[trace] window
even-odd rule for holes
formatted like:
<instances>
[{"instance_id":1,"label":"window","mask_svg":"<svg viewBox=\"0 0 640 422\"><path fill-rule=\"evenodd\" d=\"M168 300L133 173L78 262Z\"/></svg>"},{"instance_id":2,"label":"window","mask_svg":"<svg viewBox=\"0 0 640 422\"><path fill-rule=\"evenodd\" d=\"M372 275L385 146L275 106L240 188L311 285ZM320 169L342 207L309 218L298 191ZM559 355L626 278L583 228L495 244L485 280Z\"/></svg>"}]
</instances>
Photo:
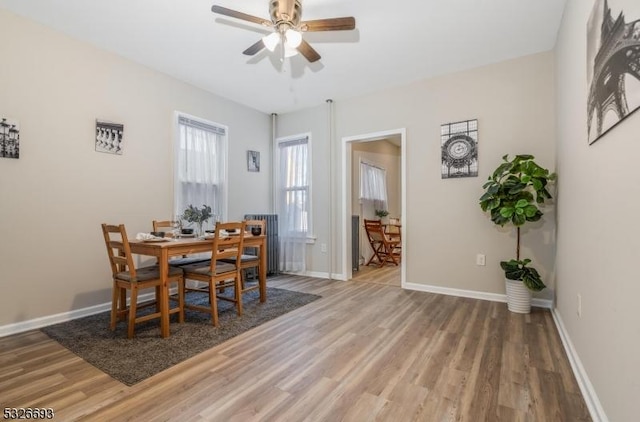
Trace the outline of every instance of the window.
<instances>
[{"instance_id":1,"label":"window","mask_svg":"<svg viewBox=\"0 0 640 422\"><path fill-rule=\"evenodd\" d=\"M364 162L360 162L360 200L369 201L373 204L376 210L387 210L387 198L386 175L386 170L377 166Z\"/></svg>"},{"instance_id":2,"label":"window","mask_svg":"<svg viewBox=\"0 0 640 422\"><path fill-rule=\"evenodd\" d=\"M305 262L306 238L311 235L311 176L310 135L300 135L294 137L278 140L277 144L278 174L277 173L279 227L280 247L280 269L284 271L305 271Z\"/></svg>"},{"instance_id":3,"label":"window","mask_svg":"<svg viewBox=\"0 0 640 422\"><path fill-rule=\"evenodd\" d=\"M211 206L214 216L224 220L226 216L227 202L226 176L227 146L227 128L217 124L178 113L177 120L176 158L175 173L175 209L176 215L181 214L190 203L199 208L205 205Z\"/></svg>"},{"instance_id":4,"label":"window","mask_svg":"<svg viewBox=\"0 0 640 422\"><path fill-rule=\"evenodd\" d=\"M310 232L310 176L309 136L304 136L297 139L278 141L279 155L279 211L283 218L281 232L293 235L307 236Z\"/></svg>"}]
</instances>

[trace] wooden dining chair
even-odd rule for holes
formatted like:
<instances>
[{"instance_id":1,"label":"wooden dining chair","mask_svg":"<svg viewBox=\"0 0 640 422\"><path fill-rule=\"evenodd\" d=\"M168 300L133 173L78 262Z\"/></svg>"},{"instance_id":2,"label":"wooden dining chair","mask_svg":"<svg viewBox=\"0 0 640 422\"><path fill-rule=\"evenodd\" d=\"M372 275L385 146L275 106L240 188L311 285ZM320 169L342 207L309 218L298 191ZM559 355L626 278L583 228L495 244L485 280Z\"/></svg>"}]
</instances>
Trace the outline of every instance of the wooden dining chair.
<instances>
[{"instance_id":1,"label":"wooden dining chair","mask_svg":"<svg viewBox=\"0 0 640 422\"><path fill-rule=\"evenodd\" d=\"M251 246L249 247L244 247L244 249L240 259L241 281L242 293L254 290L259 289L259 283L249 286L247 284L247 273L249 270L253 271L253 281L257 278L260 264L259 249L260 248ZM260 228L261 235L266 235L266 220L245 220L245 227L248 232L253 228ZM222 259L223 262L231 263L235 265L237 260L234 258Z\"/></svg>"},{"instance_id":2,"label":"wooden dining chair","mask_svg":"<svg viewBox=\"0 0 640 422\"><path fill-rule=\"evenodd\" d=\"M379 220L370 220L364 219L364 225L368 240L373 250L373 254L366 265L370 265L374 259L377 259L377 263L380 268L388 262L397 266L400 260L401 255L400 250L400 242L397 240L392 240L387 237L382 224Z\"/></svg>"},{"instance_id":3,"label":"wooden dining chair","mask_svg":"<svg viewBox=\"0 0 640 422\"><path fill-rule=\"evenodd\" d=\"M166 289L166 300L169 301L169 287L173 282L178 284L177 307L169 308L168 302L169 314L179 313L179 322L184 322L184 292L183 273L181 269L170 266L166 286L162 286L158 265L138 268L135 267L124 224L116 225L101 224L112 273L113 281L112 302L110 324L110 329L115 331L117 320L127 319L128 323L127 338L133 338L135 324L161 317L160 306L160 289ZM155 288L155 300L144 304L137 304L139 291L148 288ZM155 312L138 315L138 311L149 306L156 306ZM127 291L130 291L129 305L127 305Z\"/></svg>"},{"instance_id":4,"label":"wooden dining chair","mask_svg":"<svg viewBox=\"0 0 640 422\"><path fill-rule=\"evenodd\" d=\"M242 292L240 266L221 260L233 258L236 262L240 262L242 253L245 226L245 222L229 222L227 223L216 223L215 234L212 240L213 244L210 262L188 264L181 267L184 272L183 286L186 293L198 293L208 295L209 305L185 304L186 308L211 314L212 324L217 327L219 325L217 299L229 301L235 303L238 315L242 316ZM186 285L186 279L207 283L206 287L198 285L191 287ZM227 288L233 288L233 298L219 293ZM236 234L227 234L235 230Z\"/></svg>"},{"instance_id":5,"label":"wooden dining chair","mask_svg":"<svg viewBox=\"0 0 640 422\"><path fill-rule=\"evenodd\" d=\"M175 221L169 220L153 220L152 222L153 232L165 232L165 237L173 237L173 233Z\"/></svg>"},{"instance_id":6,"label":"wooden dining chair","mask_svg":"<svg viewBox=\"0 0 640 422\"><path fill-rule=\"evenodd\" d=\"M184 255L181 257L171 257L169 263L171 265L177 267L194 263L201 262L205 262L209 260L209 256L192 256ZM152 222L153 232L165 232L165 237L173 237L174 224L175 222L171 220L153 220Z\"/></svg>"}]
</instances>

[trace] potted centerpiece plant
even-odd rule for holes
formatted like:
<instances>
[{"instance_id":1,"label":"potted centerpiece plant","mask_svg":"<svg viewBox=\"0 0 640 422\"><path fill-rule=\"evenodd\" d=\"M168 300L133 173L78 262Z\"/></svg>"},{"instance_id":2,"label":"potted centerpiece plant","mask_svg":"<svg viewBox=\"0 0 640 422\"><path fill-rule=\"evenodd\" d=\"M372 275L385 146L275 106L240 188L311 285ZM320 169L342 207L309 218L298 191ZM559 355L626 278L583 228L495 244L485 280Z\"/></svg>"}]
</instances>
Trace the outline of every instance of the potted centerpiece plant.
<instances>
[{"instance_id":1,"label":"potted centerpiece plant","mask_svg":"<svg viewBox=\"0 0 640 422\"><path fill-rule=\"evenodd\" d=\"M520 229L525 223L539 221L543 214L540 208L552 197L547 188L548 184L556 178L555 174L537 164L532 155L518 155L510 161L507 154L502 157L504 162L496 169L483 186L485 192L480 198L480 205L483 211L490 212L491 220L496 224L501 226L510 223L516 227L516 259L499 262L505 274L508 310L519 313L529 313L531 305L531 291L541 291L546 287L536 269L529 266L531 259L520 259Z\"/></svg>"},{"instance_id":2,"label":"potted centerpiece plant","mask_svg":"<svg viewBox=\"0 0 640 422\"><path fill-rule=\"evenodd\" d=\"M383 209L376 209L375 211L375 215L381 220L389 215L389 213L387 210Z\"/></svg>"},{"instance_id":3,"label":"potted centerpiece plant","mask_svg":"<svg viewBox=\"0 0 640 422\"><path fill-rule=\"evenodd\" d=\"M181 218L189 223L196 223L198 231L196 235L200 236L204 235L203 224L207 221L213 216L211 207L203 204L202 208L197 208L190 204L184 211Z\"/></svg>"}]
</instances>

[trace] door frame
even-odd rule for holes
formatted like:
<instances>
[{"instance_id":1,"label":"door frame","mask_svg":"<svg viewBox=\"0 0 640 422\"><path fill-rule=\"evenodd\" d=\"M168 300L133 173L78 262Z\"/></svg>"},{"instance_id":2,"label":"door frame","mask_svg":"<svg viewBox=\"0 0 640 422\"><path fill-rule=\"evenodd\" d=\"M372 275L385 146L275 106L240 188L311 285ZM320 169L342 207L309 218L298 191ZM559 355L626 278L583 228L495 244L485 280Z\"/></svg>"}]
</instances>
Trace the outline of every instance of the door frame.
<instances>
[{"instance_id":1,"label":"door frame","mask_svg":"<svg viewBox=\"0 0 640 422\"><path fill-rule=\"evenodd\" d=\"M343 195L342 202L342 262L343 266L342 271L345 280L350 280L353 276L351 254L351 246L352 239L350 227L352 211L352 182L351 178L352 170L352 144L358 142L368 142L382 140L394 136L400 136L401 144L401 221L403 225L402 247L403 255L401 261L401 287L405 289L406 279L406 242L408 230L406 228L407 219L406 216L407 207L406 188L406 128L399 128L390 130L345 137L342 138L342 178L343 182L342 191Z\"/></svg>"}]
</instances>

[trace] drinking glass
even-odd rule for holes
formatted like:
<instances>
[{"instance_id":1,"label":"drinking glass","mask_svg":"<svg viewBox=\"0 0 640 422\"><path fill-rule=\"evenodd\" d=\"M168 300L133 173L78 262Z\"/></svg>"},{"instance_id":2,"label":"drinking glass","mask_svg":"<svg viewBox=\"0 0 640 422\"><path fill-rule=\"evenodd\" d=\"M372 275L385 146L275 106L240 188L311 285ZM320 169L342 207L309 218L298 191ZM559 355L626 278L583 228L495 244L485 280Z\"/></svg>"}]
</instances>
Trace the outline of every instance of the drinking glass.
<instances>
[{"instance_id":1,"label":"drinking glass","mask_svg":"<svg viewBox=\"0 0 640 422\"><path fill-rule=\"evenodd\" d=\"M175 216L172 219L172 229L173 237L178 240L181 236L181 231L182 227L180 219Z\"/></svg>"}]
</instances>

